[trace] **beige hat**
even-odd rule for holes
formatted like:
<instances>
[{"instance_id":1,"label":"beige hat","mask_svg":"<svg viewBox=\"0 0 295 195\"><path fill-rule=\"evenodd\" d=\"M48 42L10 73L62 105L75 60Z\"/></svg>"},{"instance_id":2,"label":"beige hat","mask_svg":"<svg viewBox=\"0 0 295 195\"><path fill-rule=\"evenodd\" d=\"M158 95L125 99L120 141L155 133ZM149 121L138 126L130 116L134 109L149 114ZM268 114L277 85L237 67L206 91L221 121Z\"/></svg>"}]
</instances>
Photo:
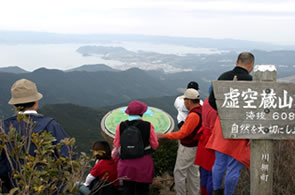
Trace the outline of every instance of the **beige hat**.
<instances>
[{"instance_id":1,"label":"beige hat","mask_svg":"<svg viewBox=\"0 0 295 195\"><path fill-rule=\"evenodd\" d=\"M16 104L22 104L26 103L33 102L40 100L43 96L42 94L38 92L37 88L35 83L29 80L25 79L22 79L18 80L12 85L11 90L11 98L8 103L9 104L15 105Z\"/></svg>"},{"instance_id":2,"label":"beige hat","mask_svg":"<svg viewBox=\"0 0 295 195\"><path fill-rule=\"evenodd\" d=\"M182 95L181 98L185 99L183 98L192 99L200 99L200 97L199 93L196 89L191 88L187 89L186 88L186 92L185 90L183 97Z\"/></svg>"}]
</instances>

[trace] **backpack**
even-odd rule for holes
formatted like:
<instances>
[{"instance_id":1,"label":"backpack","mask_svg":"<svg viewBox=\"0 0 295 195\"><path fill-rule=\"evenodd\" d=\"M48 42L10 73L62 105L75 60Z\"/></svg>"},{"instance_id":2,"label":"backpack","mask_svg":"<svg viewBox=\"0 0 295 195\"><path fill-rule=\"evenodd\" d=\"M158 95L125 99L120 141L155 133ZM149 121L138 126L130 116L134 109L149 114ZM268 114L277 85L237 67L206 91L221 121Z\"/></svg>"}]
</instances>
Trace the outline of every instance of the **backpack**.
<instances>
[{"instance_id":1,"label":"backpack","mask_svg":"<svg viewBox=\"0 0 295 195\"><path fill-rule=\"evenodd\" d=\"M132 159L142 157L144 156L145 152L143 139L141 131L135 126L141 121L139 121L132 125L129 125L125 122L126 129L120 134L120 146L121 144L120 152L120 158L123 159Z\"/></svg>"}]
</instances>

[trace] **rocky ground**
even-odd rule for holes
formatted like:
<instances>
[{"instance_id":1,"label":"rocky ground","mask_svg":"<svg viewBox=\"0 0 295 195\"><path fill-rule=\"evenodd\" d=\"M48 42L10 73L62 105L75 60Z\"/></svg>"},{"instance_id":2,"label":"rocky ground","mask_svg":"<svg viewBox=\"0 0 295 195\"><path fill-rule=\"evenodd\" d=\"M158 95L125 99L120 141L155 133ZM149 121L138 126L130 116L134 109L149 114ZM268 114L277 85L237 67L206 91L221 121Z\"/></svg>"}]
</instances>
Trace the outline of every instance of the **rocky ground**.
<instances>
[{"instance_id":1,"label":"rocky ground","mask_svg":"<svg viewBox=\"0 0 295 195\"><path fill-rule=\"evenodd\" d=\"M154 178L151 188L151 192L150 195L175 195L174 186L174 178L167 173L166 173L161 176L161 177L159 176Z\"/></svg>"},{"instance_id":2,"label":"rocky ground","mask_svg":"<svg viewBox=\"0 0 295 195\"><path fill-rule=\"evenodd\" d=\"M155 177L151 186L151 190L150 195L174 195L176 194L174 188L174 178L167 173L165 173L161 176ZM199 195L199 191L198 193L195 195Z\"/></svg>"}]
</instances>

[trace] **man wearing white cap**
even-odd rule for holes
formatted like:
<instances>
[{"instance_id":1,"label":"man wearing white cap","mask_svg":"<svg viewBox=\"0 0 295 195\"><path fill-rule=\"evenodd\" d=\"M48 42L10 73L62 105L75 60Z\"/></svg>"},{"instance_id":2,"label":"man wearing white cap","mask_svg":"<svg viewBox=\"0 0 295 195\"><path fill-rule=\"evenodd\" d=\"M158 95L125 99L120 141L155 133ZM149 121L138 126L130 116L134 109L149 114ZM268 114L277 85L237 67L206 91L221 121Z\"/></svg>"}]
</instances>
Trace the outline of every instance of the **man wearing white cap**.
<instances>
[{"instance_id":1,"label":"man wearing white cap","mask_svg":"<svg viewBox=\"0 0 295 195\"><path fill-rule=\"evenodd\" d=\"M175 99L174 106L178 112L177 116L177 120L178 124L177 125L179 129L180 129L184 122L189 112L186 107L185 107L183 98L180 98L183 96L179 96ZM199 90L199 86L197 82L194 81L190 81L187 85L187 89L191 88L197 90L197 91ZM200 105L204 104L203 103L202 99L201 101L200 99Z\"/></svg>"},{"instance_id":2,"label":"man wearing white cap","mask_svg":"<svg viewBox=\"0 0 295 195\"><path fill-rule=\"evenodd\" d=\"M25 130L29 130L26 128L32 128L32 132L40 132L45 131L50 132L52 136L56 138L55 144L59 142L68 136L64 129L53 119L42 115L37 113L39 101L43 96L42 94L38 92L36 85L32 81L25 79L20 79L13 84L11 88L11 98L8 103L14 106L18 112L16 116L13 116L3 121L3 126L7 134L11 128L14 128L23 135ZM10 182L11 174L10 167L7 161L6 155L3 150L0 157L0 175L3 182L4 180L3 189L8 191L12 187ZM34 123L28 126L23 120L18 120L17 116L21 114L26 116ZM65 147L61 147L61 156L68 156L68 151ZM37 148L31 143L29 154L34 155L34 150Z\"/></svg>"},{"instance_id":3,"label":"man wearing white cap","mask_svg":"<svg viewBox=\"0 0 295 195\"><path fill-rule=\"evenodd\" d=\"M197 132L201 126L201 112L202 108L200 104L200 96L198 91L192 88L187 89L182 97L184 101L185 106L189 112L186 118L184 123L181 127L179 131L165 134L158 133L157 136L159 139L163 138L176 140L180 140L174 172L174 176L175 186L176 195L186 195L186 187L185 183L187 179L188 194L193 195L197 194L199 190L199 166L194 164L195 156L197 148L198 141L196 140L196 136Z\"/></svg>"}]
</instances>

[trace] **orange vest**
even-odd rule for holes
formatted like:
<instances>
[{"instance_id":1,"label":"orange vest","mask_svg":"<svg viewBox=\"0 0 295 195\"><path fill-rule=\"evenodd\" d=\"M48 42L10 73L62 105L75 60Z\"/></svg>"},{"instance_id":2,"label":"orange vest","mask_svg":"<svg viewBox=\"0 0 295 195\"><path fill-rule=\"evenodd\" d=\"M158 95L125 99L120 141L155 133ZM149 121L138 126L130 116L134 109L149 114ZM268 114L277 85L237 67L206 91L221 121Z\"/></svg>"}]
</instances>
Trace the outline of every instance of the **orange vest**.
<instances>
[{"instance_id":1,"label":"orange vest","mask_svg":"<svg viewBox=\"0 0 295 195\"><path fill-rule=\"evenodd\" d=\"M212 171L212 168L215 161L215 155L214 151L210 149L206 149L205 147L212 133L212 130L214 126L217 115L217 111L213 109L210 105L207 97L204 101L202 108L202 126L198 132L198 137L199 142L196 154L195 162L194 163L207 170L208 171Z\"/></svg>"},{"instance_id":2,"label":"orange vest","mask_svg":"<svg viewBox=\"0 0 295 195\"><path fill-rule=\"evenodd\" d=\"M245 139L224 139L220 123L220 119L219 116L217 116L214 127L212 131L212 134L206 146L206 148L214 150L228 155L232 157L243 164L249 169L250 169L250 147L249 140Z\"/></svg>"}]
</instances>

